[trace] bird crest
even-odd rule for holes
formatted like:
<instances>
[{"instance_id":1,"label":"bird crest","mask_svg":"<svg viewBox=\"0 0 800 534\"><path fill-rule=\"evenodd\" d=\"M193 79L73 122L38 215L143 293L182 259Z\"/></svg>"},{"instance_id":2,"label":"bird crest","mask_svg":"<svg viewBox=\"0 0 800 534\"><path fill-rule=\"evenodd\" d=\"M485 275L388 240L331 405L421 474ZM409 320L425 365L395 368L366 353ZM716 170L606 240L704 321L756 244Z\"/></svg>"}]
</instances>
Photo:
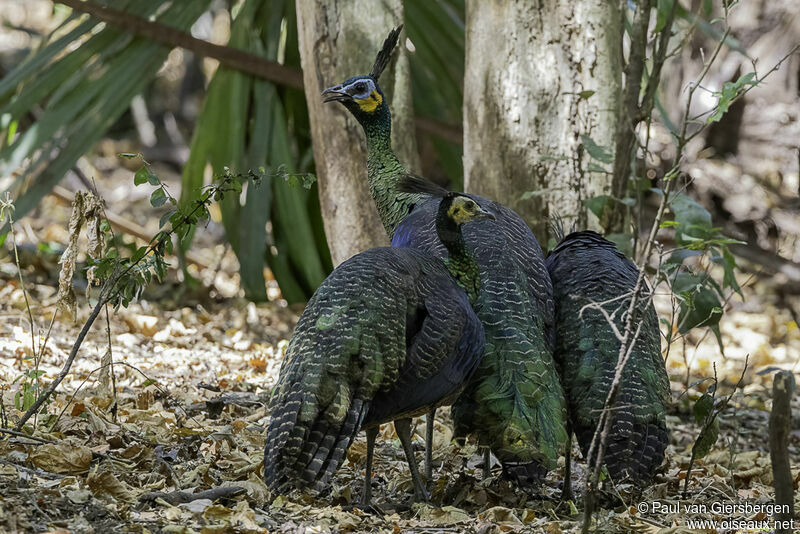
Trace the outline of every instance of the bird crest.
<instances>
[{"instance_id":1,"label":"bird crest","mask_svg":"<svg viewBox=\"0 0 800 534\"><path fill-rule=\"evenodd\" d=\"M382 72L383 72L390 61L392 53L398 41L400 32L404 26L402 24L391 31L385 40L382 47L377 56L369 76L377 82Z\"/></svg>"},{"instance_id":2,"label":"bird crest","mask_svg":"<svg viewBox=\"0 0 800 534\"><path fill-rule=\"evenodd\" d=\"M444 197L452 194L448 190L422 177L411 174L407 174L397 183L397 189L399 192L413 194L423 194L438 197Z\"/></svg>"}]
</instances>

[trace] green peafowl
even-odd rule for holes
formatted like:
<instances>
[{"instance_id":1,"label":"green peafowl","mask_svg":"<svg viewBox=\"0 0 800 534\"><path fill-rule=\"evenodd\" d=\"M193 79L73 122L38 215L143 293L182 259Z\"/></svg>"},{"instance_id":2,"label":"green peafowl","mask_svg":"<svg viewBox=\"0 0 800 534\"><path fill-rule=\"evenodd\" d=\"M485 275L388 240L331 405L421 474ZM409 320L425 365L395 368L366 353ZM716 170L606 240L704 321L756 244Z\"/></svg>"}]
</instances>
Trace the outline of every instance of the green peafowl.
<instances>
[{"instance_id":1,"label":"green peafowl","mask_svg":"<svg viewBox=\"0 0 800 534\"><path fill-rule=\"evenodd\" d=\"M546 471L553 468L566 441L566 404L552 355L553 310L552 289L539 243L519 215L505 206L478 196L468 195L484 209L495 215L496 221L483 221L464 230L465 240L474 250L479 265L482 289L474 308L486 332L486 352L472 380L451 408L457 437L475 433L480 445L491 450L501 462L505 471L522 483L537 484ZM339 102L362 124L366 137L369 187L392 246L418 249L443 257L445 249L436 237L435 221L440 199L424 192L408 192L400 186L409 176L391 148L391 117L388 104L378 84L379 76L389 62L401 28L389 33L369 75L355 76L322 92L326 102ZM432 420L429 416L426 454L430 456ZM431 465L426 461L426 471L430 476Z\"/></svg>"},{"instance_id":2,"label":"green peafowl","mask_svg":"<svg viewBox=\"0 0 800 534\"><path fill-rule=\"evenodd\" d=\"M463 389L484 353L484 330L471 307L480 289L478 266L462 235L462 224L494 217L465 195L447 193L440 202L435 228L449 256L444 260L420 251L387 247L372 249L341 263L311 297L291 339L271 401L264 460L266 484L277 492L292 486L309 486L321 492L342 461L346 450L361 428L367 433L367 463L362 504L369 505L371 494L371 466L375 439L381 423L393 421L410 467L416 499L428 500L411 448L410 427L411 418L439 405L451 403Z\"/></svg>"},{"instance_id":3,"label":"green peafowl","mask_svg":"<svg viewBox=\"0 0 800 534\"><path fill-rule=\"evenodd\" d=\"M571 425L583 453L587 454L614 376L621 342L613 330L623 333L626 315L639 273L635 265L620 252L614 244L592 231L572 232L559 243L546 260L554 290L557 336L555 356L562 369L563 382L567 398ZM630 358L623 372L603 461L610 475L617 482L628 480L640 485L646 484L662 461L668 440L665 413L670 391L668 377L660 349L660 334L656 313L648 298L644 298L640 308L641 328ZM567 498L572 493L568 473L563 487Z\"/></svg>"}]
</instances>

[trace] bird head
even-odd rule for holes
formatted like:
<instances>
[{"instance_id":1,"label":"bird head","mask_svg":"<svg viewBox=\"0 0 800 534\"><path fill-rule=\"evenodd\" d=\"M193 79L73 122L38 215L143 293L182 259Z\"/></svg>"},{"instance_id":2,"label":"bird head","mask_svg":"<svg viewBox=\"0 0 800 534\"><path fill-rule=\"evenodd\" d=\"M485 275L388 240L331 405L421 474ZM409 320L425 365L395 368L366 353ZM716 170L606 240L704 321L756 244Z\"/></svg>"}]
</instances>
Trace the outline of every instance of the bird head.
<instances>
[{"instance_id":1,"label":"bird head","mask_svg":"<svg viewBox=\"0 0 800 534\"><path fill-rule=\"evenodd\" d=\"M324 97L323 102L340 102L359 120L378 115L382 107L386 106L383 94L378 85L377 81L370 76L357 76L324 90L322 94Z\"/></svg>"},{"instance_id":2,"label":"bird head","mask_svg":"<svg viewBox=\"0 0 800 534\"><path fill-rule=\"evenodd\" d=\"M397 44L402 25L390 32L377 56L370 74L352 77L341 83L328 88L322 91L323 102L341 102L363 125L377 118L388 117L388 105L378 84L379 77L390 61L393 50Z\"/></svg>"},{"instance_id":3,"label":"bird head","mask_svg":"<svg viewBox=\"0 0 800 534\"><path fill-rule=\"evenodd\" d=\"M439 210L444 212L449 219L459 226L465 223L482 220L495 220L494 215L484 209L474 200L468 196L460 193L450 193L442 199Z\"/></svg>"},{"instance_id":4,"label":"bird head","mask_svg":"<svg viewBox=\"0 0 800 534\"><path fill-rule=\"evenodd\" d=\"M442 198L438 207L437 220L450 227L449 221L457 226L469 222L481 220L495 220L495 216L483 208L471 197L462 193L450 191L424 178L407 173L397 184L397 192Z\"/></svg>"}]
</instances>

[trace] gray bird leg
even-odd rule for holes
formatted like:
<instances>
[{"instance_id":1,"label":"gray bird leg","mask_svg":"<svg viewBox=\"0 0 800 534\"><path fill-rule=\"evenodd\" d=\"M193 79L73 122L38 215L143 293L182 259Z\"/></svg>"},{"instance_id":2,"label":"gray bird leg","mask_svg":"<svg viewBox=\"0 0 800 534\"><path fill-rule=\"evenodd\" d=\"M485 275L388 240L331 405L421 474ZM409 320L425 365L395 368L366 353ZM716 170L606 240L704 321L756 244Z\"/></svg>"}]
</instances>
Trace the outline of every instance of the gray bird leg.
<instances>
[{"instance_id":1,"label":"gray bird leg","mask_svg":"<svg viewBox=\"0 0 800 534\"><path fill-rule=\"evenodd\" d=\"M366 508L370 506L371 502L371 473L374 451L374 446L377 435L379 431L379 425L365 429L367 441L367 454L365 471L363 492L362 493L362 505Z\"/></svg>"},{"instance_id":2,"label":"gray bird leg","mask_svg":"<svg viewBox=\"0 0 800 534\"><path fill-rule=\"evenodd\" d=\"M491 458L490 449L486 446L483 451L483 478L484 480L488 479L491 475Z\"/></svg>"},{"instance_id":3,"label":"gray bird leg","mask_svg":"<svg viewBox=\"0 0 800 534\"><path fill-rule=\"evenodd\" d=\"M574 500L571 483L571 461L572 439L573 435L571 425L567 424L567 431L568 439L566 444L565 459L565 468L563 485L561 497L562 501Z\"/></svg>"},{"instance_id":4,"label":"gray bird leg","mask_svg":"<svg viewBox=\"0 0 800 534\"><path fill-rule=\"evenodd\" d=\"M428 502L428 497L417 466L411 443L411 418L404 418L406 419L394 420L395 429L402 444L411 473L414 486L415 497L415 501Z\"/></svg>"},{"instance_id":5,"label":"gray bird leg","mask_svg":"<svg viewBox=\"0 0 800 534\"><path fill-rule=\"evenodd\" d=\"M436 408L432 408L426 416L426 433L425 440L426 438L425 461L425 477L428 484L432 483L432 473L433 469L432 462L433 436L435 416Z\"/></svg>"}]
</instances>

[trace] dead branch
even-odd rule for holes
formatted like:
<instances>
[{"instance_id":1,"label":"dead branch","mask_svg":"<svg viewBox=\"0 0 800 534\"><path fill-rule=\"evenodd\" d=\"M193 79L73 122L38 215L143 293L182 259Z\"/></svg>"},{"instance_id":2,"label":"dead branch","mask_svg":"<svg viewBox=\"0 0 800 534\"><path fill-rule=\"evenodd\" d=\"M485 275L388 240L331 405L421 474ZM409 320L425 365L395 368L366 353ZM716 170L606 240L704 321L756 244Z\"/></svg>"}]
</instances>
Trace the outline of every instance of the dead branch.
<instances>
[{"instance_id":1,"label":"dead branch","mask_svg":"<svg viewBox=\"0 0 800 534\"><path fill-rule=\"evenodd\" d=\"M97 4L91 1L75 0L57 0L57 2L65 5L78 12L85 13L96 19L131 33L171 47L180 47L191 51L200 56L213 58L230 67L281 85L299 89L303 87L302 73L298 70L265 59L253 54L230 47L218 45L196 38L185 32L158 22L148 20L130 13Z\"/></svg>"},{"instance_id":2,"label":"dead branch","mask_svg":"<svg viewBox=\"0 0 800 534\"><path fill-rule=\"evenodd\" d=\"M0 428L0 433L7 434L18 438L30 440L38 444L52 444L57 442L50 440L27 434L26 433L4 428Z\"/></svg>"},{"instance_id":3,"label":"dead branch","mask_svg":"<svg viewBox=\"0 0 800 534\"><path fill-rule=\"evenodd\" d=\"M145 228L114 213L104 209L104 213L111 226L116 228L125 233L140 239L146 242L151 239L151 235L147 232ZM62 201L72 204L74 201L75 194L62 186L56 185L51 191L52 195ZM191 251L186 252L186 258L192 263L203 269L208 269L210 266L208 261Z\"/></svg>"},{"instance_id":4,"label":"dead branch","mask_svg":"<svg viewBox=\"0 0 800 534\"><path fill-rule=\"evenodd\" d=\"M173 505L190 502L201 499L207 499L213 501L222 498L231 498L246 492L246 489L240 486L228 486L226 487L220 487L194 493L183 491L176 491L167 493L163 492L152 492L142 495L139 500L143 502L152 502L161 499Z\"/></svg>"},{"instance_id":5,"label":"dead branch","mask_svg":"<svg viewBox=\"0 0 800 534\"><path fill-rule=\"evenodd\" d=\"M53 0L78 12L85 13L94 18L125 31L171 47L179 47L190 51L199 56L216 59L225 66L266 80L276 84L296 89L304 89L302 71L232 47L217 45L201 39L197 39L187 32L119 10L97 4L89 0ZM420 130L457 144L463 144L463 130L460 125L443 123L427 117L415 117L415 125Z\"/></svg>"},{"instance_id":6,"label":"dead branch","mask_svg":"<svg viewBox=\"0 0 800 534\"><path fill-rule=\"evenodd\" d=\"M793 501L793 480L788 449L789 434L791 430L791 400L795 386L792 372L784 370L775 374L773 384L773 405L769 421L769 444L775 491L775 504L783 508L775 514L774 519L782 523L790 522L794 516ZM781 534L790 533L792 528L776 528L775 532Z\"/></svg>"}]
</instances>

